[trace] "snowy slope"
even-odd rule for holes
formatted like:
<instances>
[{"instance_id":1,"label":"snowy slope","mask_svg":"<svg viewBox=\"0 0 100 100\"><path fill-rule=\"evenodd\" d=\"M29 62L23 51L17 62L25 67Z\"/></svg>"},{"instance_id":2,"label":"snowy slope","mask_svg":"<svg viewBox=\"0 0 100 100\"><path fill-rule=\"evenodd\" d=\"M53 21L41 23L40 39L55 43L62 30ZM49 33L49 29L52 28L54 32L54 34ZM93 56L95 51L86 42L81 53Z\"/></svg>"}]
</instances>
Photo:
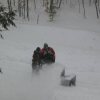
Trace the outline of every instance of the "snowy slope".
<instances>
[{"instance_id":1,"label":"snowy slope","mask_svg":"<svg viewBox=\"0 0 100 100\"><path fill-rule=\"evenodd\" d=\"M100 77L99 79L100 73L100 45L99 47L100 39L100 34L98 33L86 31L65 29L61 28L61 29L55 27L35 26L33 25L17 24L17 28L13 28L8 31L3 32L5 38L4 40L0 39L0 67L2 68L3 74L0 74L0 96L1 100L67 100L78 100L76 99L85 100L99 100L100 98ZM53 47L56 52L56 60L55 64L49 65L44 65L42 69L38 73L34 72L32 72L31 64L32 54L34 49L38 46L42 47L44 42L46 42L51 46ZM73 73L77 75L76 87L65 87L60 85L60 72L61 72L64 67L68 72L69 73Z\"/></svg>"}]
</instances>

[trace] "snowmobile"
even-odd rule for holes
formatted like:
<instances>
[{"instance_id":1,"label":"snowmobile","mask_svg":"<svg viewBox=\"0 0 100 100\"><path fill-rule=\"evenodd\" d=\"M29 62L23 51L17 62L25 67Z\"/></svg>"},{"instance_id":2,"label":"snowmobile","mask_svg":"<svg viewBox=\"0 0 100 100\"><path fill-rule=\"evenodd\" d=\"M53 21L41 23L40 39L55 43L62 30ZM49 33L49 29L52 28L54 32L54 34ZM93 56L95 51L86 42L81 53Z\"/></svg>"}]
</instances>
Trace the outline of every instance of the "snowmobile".
<instances>
[{"instance_id":1,"label":"snowmobile","mask_svg":"<svg viewBox=\"0 0 100 100\"><path fill-rule=\"evenodd\" d=\"M42 49L39 47L37 47L34 51L32 61L32 68L35 69L38 67L39 68L41 68L43 64L50 64L55 62L55 53L53 49L47 46L49 45L45 43L44 46L44 48Z\"/></svg>"},{"instance_id":2,"label":"snowmobile","mask_svg":"<svg viewBox=\"0 0 100 100\"><path fill-rule=\"evenodd\" d=\"M33 70L35 69L39 69L42 68L42 65L47 64L51 64L55 62L55 57L52 55L48 55L50 54L47 55L44 57L40 59L38 55L35 57L33 57L32 62L32 66Z\"/></svg>"},{"instance_id":3,"label":"snowmobile","mask_svg":"<svg viewBox=\"0 0 100 100\"><path fill-rule=\"evenodd\" d=\"M48 54L44 56L42 60L42 63L45 64L50 64L55 62L55 56L51 55L52 54Z\"/></svg>"}]
</instances>

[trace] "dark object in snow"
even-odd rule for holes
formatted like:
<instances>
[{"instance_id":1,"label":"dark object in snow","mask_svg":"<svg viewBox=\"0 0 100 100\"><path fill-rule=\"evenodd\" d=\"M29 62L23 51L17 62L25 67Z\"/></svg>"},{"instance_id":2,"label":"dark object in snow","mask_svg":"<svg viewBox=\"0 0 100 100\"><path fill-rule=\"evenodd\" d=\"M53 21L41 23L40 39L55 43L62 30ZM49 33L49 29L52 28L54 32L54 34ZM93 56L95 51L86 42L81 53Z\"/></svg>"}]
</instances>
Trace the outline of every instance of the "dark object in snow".
<instances>
[{"instance_id":1,"label":"dark object in snow","mask_svg":"<svg viewBox=\"0 0 100 100\"><path fill-rule=\"evenodd\" d=\"M74 85L75 87L76 83L76 76L77 75L73 74L66 75L65 70L65 68L61 73L61 85L66 86L70 86Z\"/></svg>"},{"instance_id":2,"label":"dark object in snow","mask_svg":"<svg viewBox=\"0 0 100 100\"><path fill-rule=\"evenodd\" d=\"M0 73L2 73L1 67L0 69Z\"/></svg>"},{"instance_id":3,"label":"dark object in snow","mask_svg":"<svg viewBox=\"0 0 100 100\"><path fill-rule=\"evenodd\" d=\"M0 36L3 40L4 38L2 34L1 33Z\"/></svg>"}]
</instances>

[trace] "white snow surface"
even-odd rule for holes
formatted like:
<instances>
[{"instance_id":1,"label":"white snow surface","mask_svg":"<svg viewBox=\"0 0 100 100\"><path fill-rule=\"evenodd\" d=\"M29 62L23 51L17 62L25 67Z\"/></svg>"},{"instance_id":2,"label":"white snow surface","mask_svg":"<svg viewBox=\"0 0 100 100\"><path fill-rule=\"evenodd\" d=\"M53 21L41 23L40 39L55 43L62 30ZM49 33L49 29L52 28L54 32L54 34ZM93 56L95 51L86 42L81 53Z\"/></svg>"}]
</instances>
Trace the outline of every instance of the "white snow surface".
<instances>
[{"instance_id":1,"label":"white snow surface","mask_svg":"<svg viewBox=\"0 0 100 100\"><path fill-rule=\"evenodd\" d=\"M100 39L100 34L92 32L75 30L61 29L53 27L48 27L29 25L22 24L18 24L17 26L19 27L10 29L10 31L6 31L4 34L5 38L4 40L0 39L0 66L2 69L3 74L0 74L0 96L1 100L67 100L78 100L76 99L85 100L99 100L100 98L100 45L99 47ZM32 58L33 50L38 46L43 47L43 42L47 42L51 47L53 47L56 53L56 60L55 64L49 65L44 65L42 69L38 72L32 72L31 62ZM60 81L60 74L63 68L66 68L67 72L76 74L77 79L76 82L76 86L68 87L61 86Z\"/></svg>"},{"instance_id":2,"label":"white snow surface","mask_svg":"<svg viewBox=\"0 0 100 100\"><path fill-rule=\"evenodd\" d=\"M44 20L46 18L42 15L40 16L43 16L40 20L38 25L30 23L27 24L22 22L17 22L17 27L15 28L11 27L8 31L3 31L2 33L4 37L4 39L0 39L0 68L2 69L2 73L0 73L0 100L100 100L100 27L100 21L93 17L85 19L81 16L80 16L71 11L69 12L65 10L62 10L57 18L59 20L56 20L52 23L49 22ZM49 46L53 47L56 53L56 60L54 64L48 65L44 65L41 70L37 72L33 72L31 64L32 56L34 49L38 46L43 47L44 42L48 43ZM69 87L67 86L62 86L60 83L60 75L63 68L65 68L68 74L72 73L76 75L76 86ZM91 13L90 15L94 13L90 12Z\"/></svg>"}]
</instances>

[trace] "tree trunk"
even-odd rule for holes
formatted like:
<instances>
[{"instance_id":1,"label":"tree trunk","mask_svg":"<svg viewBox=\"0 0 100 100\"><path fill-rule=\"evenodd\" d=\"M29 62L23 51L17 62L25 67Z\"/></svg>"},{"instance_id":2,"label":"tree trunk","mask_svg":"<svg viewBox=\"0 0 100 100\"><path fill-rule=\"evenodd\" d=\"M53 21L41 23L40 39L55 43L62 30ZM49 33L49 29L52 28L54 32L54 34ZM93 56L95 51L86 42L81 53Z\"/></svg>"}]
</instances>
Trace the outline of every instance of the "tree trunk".
<instances>
[{"instance_id":1,"label":"tree trunk","mask_svg":"<svg viewBox=\"0 0 100 100\"><path fill-rule=\"evenodd\" d=\"M91 0L89 0L89 6L91 6Z\"/></svg>"},{"instance_id":2,"label":"tree trunk","mask_svg":"<svg viewBox=\"0 0 100 100\"><path fill-rule=\"evenodd\" d=\"M18 7L19 17L21 17L21 8L20 1L22 0L18 0Z\"/></svg>"},{"instance_id":3,"label":"tree trunk","mask_svg":"<svg viewBox=\"0 0 100 100\"><path fill-rule=\"evenodd\" d=\"M99 19L99 13L98 6L98 2L99 1L95 0L95 5L96 9L97 19Z\"/></svg>"},{"instance_id":4,"label":"tree trunk","mask_svg":"<svg viewBox=\"0 0 100 100\"><path fill-rule=\"evenodd\" d=\"M8 7L9 11L12 11L12 4L11 0L7 0Z\"/></svg>"},{"instance_id":5,"label":"tree trunk","mask_svg":"<svg viewBox=\"0 0 100 100\"><path fill-rule=\"evenodd\" d=\"M58 8L59 7L60 9L61 6L62 0L60 0Z\"/></svg>"},{"instance_id":6,"label":"tree trunk","mask_svg":"<svg viewBox=\"0 0 100 100\"><path fill-rule=\"evenodd\" d=\"M84 13L84 17L86 17L85 11L84 0L82 0L82 2Z\"/></svg>"},{"instance_id":7,"label":"tree trunk","mask_svg":"<svg viewBox=\"0 0 100 100\"><path fill-rule=\"evenodd\" d=\"M27 0L27 17L29 21L29 0Z\"/></svg>"},{"instance_id":8,"label":"tree trunk","mask_svg":"<svg viewBox=\"0 0 100 100\"><path fill-rule=\"evenodd\" d=\"M13 4L15 7L15 0L13 0Z\"/></svg>"},{"instance_id":9,"label":"tree trunk","mask_svg":"<svg viewBox=\"0 0 100 100\"><path fill-rule=\"evenodd\" d=\"M25 16L26 12L25 14L26 9L25 11L26 5L26 4L25 0L24 1L24 18L25 20Z\"/></svg>"},{"instance_id":10,"label":"tree trunk","mask_svg":"<svg viewBox=\"0 0 100 100\"><path fill-rule=\"evenodd\" d=\"M36 9L36 1L34 0L34 9Z\"/></svg>"},{"instance_id":11,"label":"tree trunk","mask_svg":"<svg viewBox=\"0 0 100 100\"><path fill-rule=\"evenodd\" d=\"M53 8L53 0L51 0L50 3L50 11L52 14Z\"/></svg>"},{"instance_id":12,"label":"tree trunk","mask_svg":"<svg viewBox=\"0 0 100 100\"><path fill-rule=\"evenodd\" d=\"M80 12L80 0L78 0L79 8L79 14Z\"/></svg>"}]
</instances>

